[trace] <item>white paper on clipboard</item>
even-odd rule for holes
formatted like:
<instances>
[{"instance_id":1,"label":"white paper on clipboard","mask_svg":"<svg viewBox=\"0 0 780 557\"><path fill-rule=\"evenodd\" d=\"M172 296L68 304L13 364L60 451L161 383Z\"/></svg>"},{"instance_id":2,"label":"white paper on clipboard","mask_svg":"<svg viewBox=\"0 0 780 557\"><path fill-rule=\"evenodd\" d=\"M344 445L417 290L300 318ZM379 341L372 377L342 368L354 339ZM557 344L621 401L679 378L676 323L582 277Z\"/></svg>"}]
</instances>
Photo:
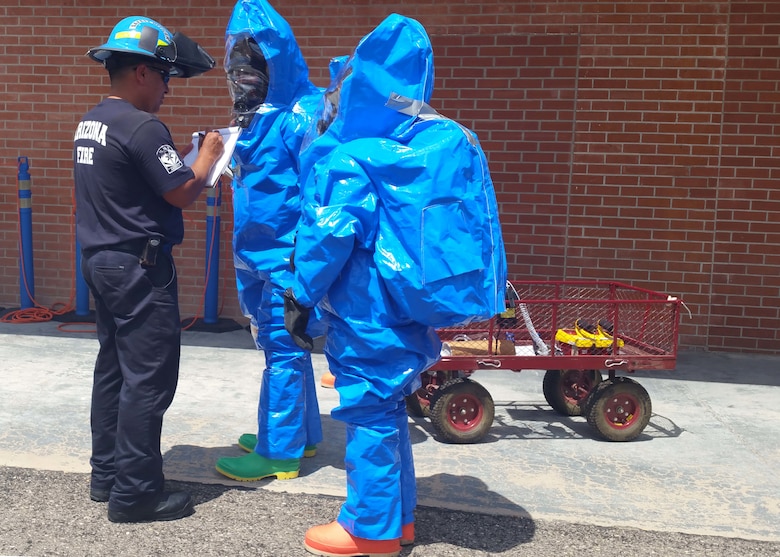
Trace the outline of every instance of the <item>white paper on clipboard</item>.
<instances>
[{"instance_id":1,"label":"white paper on clipboard","mask_svg":"<svg viewBox=\"0 0 780 557\"><path fill-rule=\"evenodd\" d=\"M222 135L224 147L224 153L216 162L212 168L208 177L207 184L208 187L213 187L221 175L226 173L234 150L241 130L241 128L237 126L214 130ZM187 166L191 166L194 162L198 153L198 148L201 136L207 132L193 132L192 139L193 149L184 157L183 161Z\"/></svg>"}]
</instances>

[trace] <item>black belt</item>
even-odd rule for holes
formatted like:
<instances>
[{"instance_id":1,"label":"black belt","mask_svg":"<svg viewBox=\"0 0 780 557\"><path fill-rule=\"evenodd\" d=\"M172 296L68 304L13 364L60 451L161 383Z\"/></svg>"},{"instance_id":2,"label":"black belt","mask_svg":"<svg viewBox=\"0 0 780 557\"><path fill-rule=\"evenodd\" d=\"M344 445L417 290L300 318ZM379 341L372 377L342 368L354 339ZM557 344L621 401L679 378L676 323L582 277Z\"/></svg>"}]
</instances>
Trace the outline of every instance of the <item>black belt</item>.
<instances>
[{"instance_id":1,"label":"black belt","mask_svg":"<svg viewBox=\"0 0 780 557\"><path fill-rule=\"evenodd\" d=\"M147 239L141 238L142 239L131 240L114 244L101 246L82 250L84 255L88 257L100 251L106 250L123 252L140 257L147 243ZM163 243L160 250L165 253L171 253L174 244Z\"/></svg>"}]
</instances>

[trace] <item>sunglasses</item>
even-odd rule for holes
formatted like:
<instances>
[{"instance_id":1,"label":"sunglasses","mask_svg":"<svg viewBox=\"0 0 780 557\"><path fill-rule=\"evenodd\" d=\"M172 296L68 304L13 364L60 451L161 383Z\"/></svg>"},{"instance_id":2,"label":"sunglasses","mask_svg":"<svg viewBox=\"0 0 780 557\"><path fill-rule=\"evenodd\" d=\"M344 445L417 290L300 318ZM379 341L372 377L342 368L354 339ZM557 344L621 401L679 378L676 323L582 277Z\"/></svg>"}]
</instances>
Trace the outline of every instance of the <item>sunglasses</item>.
<instances>
[{"instance_id":1,"label":"sunglasses","mask_svg":"<svg viewBox=\"0 0 780 557\"><path fill-rule=\"evenodd\" d=\"M162 78L162 80L164 84L168 84L170 79L170 73L166 70L149 66L146 67L151 70L160 74Z\"/></svg>"}]
</instances>

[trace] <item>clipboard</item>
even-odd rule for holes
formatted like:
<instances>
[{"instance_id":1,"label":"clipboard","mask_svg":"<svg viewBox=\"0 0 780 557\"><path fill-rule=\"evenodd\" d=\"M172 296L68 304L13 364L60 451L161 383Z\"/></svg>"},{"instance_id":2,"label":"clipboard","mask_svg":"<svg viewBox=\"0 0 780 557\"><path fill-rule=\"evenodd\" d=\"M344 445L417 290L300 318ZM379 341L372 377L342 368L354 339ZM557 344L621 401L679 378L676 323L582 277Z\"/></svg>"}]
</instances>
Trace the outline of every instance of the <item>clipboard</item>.
<instances>
[{"instance_id":1,"label":"clipboard","mask_svg":"<svg viewBox=\"0 0 780 557\"><path fill-rule=\"evenodd\" d=\"M224 153L214 164L209 174L207 181L207 187L214 187L217 181L222 174L226 174L232 178L232 173L228 167L242 128L236 126L218 129L213 131L218 131L222 135L224 147ZM206 131L200 131L192 133L192 139L193 149L184 157L183 162L190 167L197 157L199 144L203 136L205 136Z\"/></svg>"}]
</instances>

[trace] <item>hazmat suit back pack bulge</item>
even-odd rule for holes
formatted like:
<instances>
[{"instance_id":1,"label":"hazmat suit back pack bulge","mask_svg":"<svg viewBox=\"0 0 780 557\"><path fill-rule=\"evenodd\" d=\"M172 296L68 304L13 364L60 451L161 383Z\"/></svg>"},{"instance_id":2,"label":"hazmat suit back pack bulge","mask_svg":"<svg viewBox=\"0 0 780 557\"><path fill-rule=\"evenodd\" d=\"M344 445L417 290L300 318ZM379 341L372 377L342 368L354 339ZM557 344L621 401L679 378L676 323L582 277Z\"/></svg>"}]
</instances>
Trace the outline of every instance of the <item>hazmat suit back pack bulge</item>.
<instances>
[{"instance_id":1,"label":"hazmat suit back pack bulge","mask_svg":"<svg viewBox=\"0 0 780 557\"><path fill-rule=\"evenodd\" d=\"M331 415L347 424L346 468L348 477L347 498L337 522L355 536L372 539L392 539L401 535L401 525L413 521L416 491L404 396L419 386L419 374L439 359L441 343L431 323L447 323L454 313L489 317L504 310L505 256L492 184L477 138L455 122L442 117L426 117L422 112L433 91L433 49L424 28L417 21L393 14L363 39L324 95L317 122L301 155L303 210L296 246L296 278L292 291L298 303L308 308L319 304L329 325L325 349L341 400ZM403 298L409 275L430 281L451 278L461 271L457 257L469 261L463 270L468 278L457 283L461 291L446 290L455 301L443 316L430 313L436 305L415 306ZM467 203L476 220L453 224L441 217L459 217L457 202ZM431 206L448 208L434 217L435 231L424 220Z\"/></svg>"},{"instance_id":2,"label":"hazmat suit back pack bulge","mask_svg":"<svg viewBox=\"0 0 780 557\"><path fill-rule=\"evenodd\" d=\"M300 146L321 97L321 91L308 80L308 68L288 22L265 0L242 0L236 4L226 30L225 69L238 123L244 126L234 152L233 208L234 212L233 248L239 300L243 313L250 318L258 347L265 352L266 366L263 375L258 412L258 442L255 451L263 457L274 459L300 458L305 447L321 442L322 434L310 353L297 347L284 329L283 291L293 283L289 260L293 250L295 231L300 215L299 160Z\"/></svg>"}]
</instances>

